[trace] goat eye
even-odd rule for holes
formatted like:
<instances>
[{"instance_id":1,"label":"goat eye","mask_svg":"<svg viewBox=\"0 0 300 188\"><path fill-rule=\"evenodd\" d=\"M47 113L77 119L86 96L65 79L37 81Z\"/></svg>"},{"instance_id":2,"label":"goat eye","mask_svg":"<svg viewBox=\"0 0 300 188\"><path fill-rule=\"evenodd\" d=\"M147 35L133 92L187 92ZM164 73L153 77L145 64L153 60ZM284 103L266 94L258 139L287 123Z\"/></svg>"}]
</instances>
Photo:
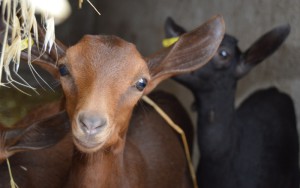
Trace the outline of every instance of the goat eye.
<instances>
[{"instance_id":1,"label":"goat eye","mask_svg":"<svg viewBox=\"0 0 300 188\"><path fill-rule=\"evenodd\" d=\"M219 50L219 56L223 59L227 59L229 57L229 53L225 50L221 50L220 52Z\"/></svg>"},{"instance_id":2,"label":"goat eye","mask_svg":"<svg viewBox=\"0 0 300 188\"><path fill-rule=\"evenodd\" d=\"M135 86L139 91L143 91L147 84L147 80L144 78L139 79L136 83Z\"/></svg>"},{"instance_id":3,"label":"goat eye","mask_svg":"<svg viewBox=\"0 0 300 188\"><path fill-rule=\"evenodd\" d=\"M224 59L226 59L228 56L229 55L227 51L223 50L222 49L219 53L220 56Z\"/></svg>"},{"instance_id":4,"label":"goat eye","mask_svg":"<svg viewBox=\"0 0 300 188\"><path fill-rule=\"evenodd\" d=\"M65 64L61 64L57 67L59 68L60 75L63 76L69 75L69 71Z\"/></svg>"}]
</instances>

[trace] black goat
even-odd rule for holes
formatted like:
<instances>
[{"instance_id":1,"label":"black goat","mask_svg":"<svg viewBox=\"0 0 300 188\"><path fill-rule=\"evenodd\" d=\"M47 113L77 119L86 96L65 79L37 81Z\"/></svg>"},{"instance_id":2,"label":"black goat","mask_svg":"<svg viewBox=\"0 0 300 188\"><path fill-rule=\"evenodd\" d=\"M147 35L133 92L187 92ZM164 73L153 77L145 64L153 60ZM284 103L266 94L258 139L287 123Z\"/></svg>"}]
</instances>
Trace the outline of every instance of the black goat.
<instances>
[{"instance_id":1,"label":"black goat","mask_svg":"<svg viewBox=\"0 0 300 188\"><path fill-rule=\"evenodd\" d=\"M176 77L175 80L191 90L195 98L195 102L198 115L197 131L198 141L201 156L197 170L198 187L208 188L299 188L299 178L298 155L299 149L295 113L292 98L274 88L257 91L244 101L238 109L234 108L236 84L238 80L275 51L283 42L290 32L290 27L286 25L272 30L261 37L245 52L241 52L237 45L237 39L226 34L217 52L211 61L200 69L189 74ZM168 18L165 25L166 36L169 38L178 36L185 33L184 29L176 24L172 19Z\"/></svg>"}]
</instances>

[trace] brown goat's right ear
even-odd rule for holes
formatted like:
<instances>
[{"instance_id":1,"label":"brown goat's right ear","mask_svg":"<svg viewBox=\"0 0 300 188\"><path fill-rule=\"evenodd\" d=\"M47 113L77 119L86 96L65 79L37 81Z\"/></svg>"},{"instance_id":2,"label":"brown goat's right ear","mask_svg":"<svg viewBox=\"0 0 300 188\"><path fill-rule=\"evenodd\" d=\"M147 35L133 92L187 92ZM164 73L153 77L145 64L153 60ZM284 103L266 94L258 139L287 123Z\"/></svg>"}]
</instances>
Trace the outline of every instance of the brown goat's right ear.
<instances>
[{"instance_id":1,"label":"brown goat's right ear","mask_svg":"<svg viewBox=\"0 0 300 188\"><path fill-rule=\"evenodd\" d=\"M215 16L199 27L192 31L187 33L183 34L176 43L169 47L162 50L146 59L150 71L151 79L148 84L144 93L146 94L155 88L155 86L163 80L176 75L190 72L199 68L206 64L213 56L218 48L223 38L225 29L224 21L221 16Z\"/></svg>"},{"instance_id":2,"label":"brown goat's right ear","mask_svg":"<svg viewBox=\"0 0 300 188\"><path fill-rule=\"evenodd\" d=\"M4 147L6 151L9 156L15 153L23 151L31 150L35 150L47 148L54 145L60 141L70 130L70 124L67 113L64 111L61 112L43 120L23 128L8 129L1 133L4 141Z\"/></svg>"},{"instance_id":3,"label":"brown goat's right ear","mask_svg":"<svg viewBox=\"0 0 300 188\"><path fill-rule=\"evenodd\" d=\"M32 47L31 52L31 57L32 63L37 65L39 66L51 74L54 78L58 80L59 78L59 72L57 66L57 61L62 57L65 55L67 48L63 43L56 39L55 42L56 45L53 46L49 52L45 52L41 54L40 49L41 51L43 47L43 43L39 42L38 45L36 41ZM40 41L44 41L45 39L45 34L44 29L39 26L38 28L39 40ZM26 50L21 52L21 59L26 62L28 61L28 51Z\"/></svg>"},{"instance_id":4,"label":"brown goat's right ear","mask_svg":"<svg viewBox=\"0 0 300 188\"><path fill-rule=\"evenodd\" d=\"M57 67L56 67L58 59L59 59L64 56L67 49L65 45L61 42L59 40L55 40L55 47L54 45L48 53L48 51L43 53L41 51L43 48L43 42L45 39L45 33L44 29L40 26L38 24L38 32L39 42L35 41L34 42L31 48L31 57L32 63L37 65L39 66L51 74L55 79L59 79L59 72ZM0 40L1 46L4 39L4 35L5 25L1 19L0 22ZM22 63L27 63L29 58L28 52L27 48L21 52L21 57Z\"/></svg>"},{"instance_id":5,"label":"brown goat's right ear","mask_svg":"<svg viewBox=\"0 0 300 188\"><path fill-rule=\"evenodd\" d=\"M243 54L239 64L238 64L236 72L237 77L239 78L243 76L249 72L253 67L260 63L276 51L286 39L290 32L290 26L288 25L284 25L277 27L266 33L262 36L252 45Z\"/></svg>"}]
</instances>

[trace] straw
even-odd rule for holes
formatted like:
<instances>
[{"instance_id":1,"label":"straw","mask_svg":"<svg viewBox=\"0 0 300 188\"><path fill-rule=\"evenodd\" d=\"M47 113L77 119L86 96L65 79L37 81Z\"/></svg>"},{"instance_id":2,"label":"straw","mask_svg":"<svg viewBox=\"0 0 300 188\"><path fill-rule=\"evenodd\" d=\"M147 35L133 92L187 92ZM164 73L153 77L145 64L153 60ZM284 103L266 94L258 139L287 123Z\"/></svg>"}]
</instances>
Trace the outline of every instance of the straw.
<instances>
[{"instance_id":1,"label":"straw","mask_svg":"<svg viewBox=\"0 0 300 188\"><path fill-rule=\"evenodd\" d=\"M21 53L23 50L27 50L28 56L28 64L32 69L31 62L31 47L34 43L39 44L38 35L38 29L37 21L35 15L35 5L29 0L0 0L2 7L2 21L5 27L4 34L4 38L2 42L2 46L0 64L0 85L10 85L18 89L18 85L32 89L36 89L31 86L23 79L21 79L21 82L16 81L12 76L12 71L17 77L21 78L21 76L17 74L19 68ZM42 15L42 22L44 23L44 27L46 31L46 39L44 42L43 49L45 52L47 48L49 52L54 44L55 37L54 30L54 24L53 17L51 16L45 11ZM3 70L6 76L4 80L6 81L2 80ZM11 62L13 64L13 68L11 71ZM23 92L20 88L19 91Z\"/></svg>"},{"instance_id":2,"label":"straw","mask_svg":"<svg viewBox=\"0 0 300 188\"><path fill-rule=\"evenodd\" d=\"M8 157L6 160L8 168L10 178L10 182L11 188L18 188L18 186L14 180L13 177L10 164Z\"/></svg>"},{"instance_id":3,"label":"straw","mask_svg":"<svg viewBox=\"0 0 300 188\"><path fill-rule=\"evenodd\" d=\"M198 188L197 183L195 172L193 167L189 149L184 131L176 124L175 124L169 116L153 101L148 97L147 96L143 96L142 99L147 103L152 106L171 127L181 136L183 143L186 156L190 172L194 186L194 188Z\"/></svg>"}]
</instances>

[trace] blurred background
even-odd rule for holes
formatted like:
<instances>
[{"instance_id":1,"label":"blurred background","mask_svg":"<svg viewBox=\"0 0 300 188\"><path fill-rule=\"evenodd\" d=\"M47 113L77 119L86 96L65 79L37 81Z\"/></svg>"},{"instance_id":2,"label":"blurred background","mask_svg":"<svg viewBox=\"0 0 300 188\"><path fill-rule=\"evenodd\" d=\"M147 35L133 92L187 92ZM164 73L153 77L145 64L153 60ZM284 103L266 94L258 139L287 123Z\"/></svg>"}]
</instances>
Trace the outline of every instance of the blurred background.
<instances>
[{"instance_id":1,"label":"blurred background","mask_svg":"<svg viewBox=\"0 0 300 188\"><path fill-rule=\"evenodd\" d=\"M282 91L288 94L293 98L296 109L298 121L298 133L300 129L300 68L299 64L300 54L300 1L296 0L254 0L250 1L242 0L229 0L225 1L215 0L130 0L123 1L115 0L90 0L102 14L100 17L87 2L84 2L82 9L78 9L78 0L70 0L71 12L67 13L67 18L61 20L59 25L56 26L56 37L68 46L75 44L84 34L102 34L117 35L135 44L142 54L146 56L161 48L161 42L164 37L164 23L166 18L170 16L179 24L190 30L202 24L213 15L219 14L224 17L226 26L226 32L234 36L238 39L241 50L245 50L257 39L263 34L278 25L289 23L291 27L291 32L288 38L275 54L268 58L265 62L260 64L238 83L237 99L236 104L237 105L252 92L260 88L265 88L271 86L276 86ZM0 88L0 108L0 119L2 123L11 124L17 119L24 115L28 109L37 104L41 104L46 101L54 100L60 97L61 93L58 87L55 93L48 89L46 91L40 90L40 95L31 92L32 98L18 92L14 89ZM173 93L179 98L191 115L195 123L196 121L196 113L192 111L190 107L193 101L193 96L189 91L173 81L169 80L159 86L159 89L163 89ZM67 7L65 11L70 11ZM53 79L50 83L54 83Z\"/></svg>"}]
</instances>

